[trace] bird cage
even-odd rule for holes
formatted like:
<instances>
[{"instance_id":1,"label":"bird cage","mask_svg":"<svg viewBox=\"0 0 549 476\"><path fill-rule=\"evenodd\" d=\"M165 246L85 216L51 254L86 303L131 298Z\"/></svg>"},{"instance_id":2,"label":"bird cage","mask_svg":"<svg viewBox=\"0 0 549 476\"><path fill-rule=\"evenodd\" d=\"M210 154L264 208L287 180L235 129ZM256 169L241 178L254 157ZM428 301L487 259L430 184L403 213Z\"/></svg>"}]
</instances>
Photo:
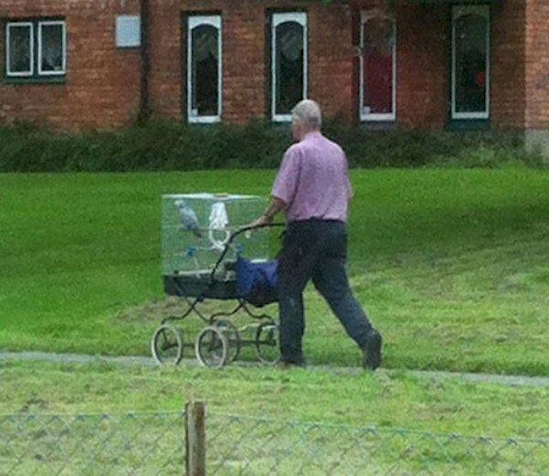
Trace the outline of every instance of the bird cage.
<instances>
[{"instance_id":1,"label":"bird cage","mask_svg":"<svg viewBox=\"0 0 549 476\"><path fill-rule=\"evenodd\" d=\"M163 195L162 204L162 270L164 276L177 276L200 280L207 279L214 268L224 275L221 279L231 280L231 263L235 262L237 256L241 255L250 260L259 262L269 260L269 234L267 230L258 230L239 234L235 240L228 241L232 234L248 224L263 213L267 206L267 198L258 196L202 193L176 194ZM231 247L226 252L221 266L215 266L229 242Z\"/></svg>"}]
</instances>

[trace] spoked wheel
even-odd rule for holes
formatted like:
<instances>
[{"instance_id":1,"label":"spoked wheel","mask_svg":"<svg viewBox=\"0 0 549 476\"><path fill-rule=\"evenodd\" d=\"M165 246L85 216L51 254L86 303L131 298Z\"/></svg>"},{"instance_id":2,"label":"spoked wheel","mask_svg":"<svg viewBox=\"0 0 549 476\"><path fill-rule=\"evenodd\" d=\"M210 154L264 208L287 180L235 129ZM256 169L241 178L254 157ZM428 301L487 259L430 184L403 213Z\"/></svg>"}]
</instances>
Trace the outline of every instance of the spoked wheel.
<instances>
[{"instance_id":1,"label":"spoked wheel","mask_svg":"<svg viewBox=\"0 0 549 476\"><path fill-rule=\"evenodd\" d=\"M157 328L152 337L151 346L152 355L156 362L160 364L171 364L175 365L179 364L183 356L183 343L184 345L183 335L181 331L173 326L168 324L164 324Z\"/></svg>"},{"instance_id":2,"label":"spoked wheel","mask_svg":"<svg viewBox=\"0 0 549 476\"><path fill-rule=\"evenodd\" d=\"M218 326L208 326L202 330L196 338L195 347L196 356L199 362L206 367L215 368L221 368L227 361L229 349L229 344L226 336Z\"/></svg>"},{"instance_id":3,"label":"spoked wheel","mask_svg":"<svg viewBox=\"0 0 549 476\"><path fill-rule=\"evenodd\" d=\"M216 320L215 324L222 333L226 336L228 344L228 348L226 364L230 363L237 359L240 353L242 342L239 331L235 325L231 322L227 320Z\"/></svg>"},{"instance_id":4,"label":"spoked wheel","mask_svg":"<svg viewBox=\"0 0 549 476\"><path fill-rule=\"evenodd\" d=\"M273 364L277 362L280 356L279 347L279 329L277 324L273 320L269 321L265 321L259 324L256 331L255 341L257 356L263 362L269 364Z\"/></svg>"}]
</instances>

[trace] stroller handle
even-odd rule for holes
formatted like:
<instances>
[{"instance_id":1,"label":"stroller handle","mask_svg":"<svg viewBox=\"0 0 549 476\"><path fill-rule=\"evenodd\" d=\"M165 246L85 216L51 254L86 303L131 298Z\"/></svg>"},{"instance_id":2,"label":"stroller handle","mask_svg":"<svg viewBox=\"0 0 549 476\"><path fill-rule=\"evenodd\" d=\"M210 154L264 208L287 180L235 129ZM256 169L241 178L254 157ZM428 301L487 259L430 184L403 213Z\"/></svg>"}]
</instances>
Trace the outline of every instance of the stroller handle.
<instances>
[{"instance_id":1,"label":"stroller handle","mask_svg":"<svg viewBox=\"0 0 549 476\"><path fill-rule=\"evenodd\" d=\"M231 235L228 241L229 244L233 238L239 235L244 232L250 231L262 228L279 227L286 226L286 224L284 223L269 223L271 224L266 224L255 226L244 226L239 228L234 232Z\"/></svg>"},{"instance_id":2,"label":"stroller handle","mask_svg":"<svg viewBox=\"0 0 549 476\"><path fill-rule=\"evenodd\" d=\"M226 255L234 238L243 233L262 228L282 227L287 225L284 223L272 223L256 226L244 226L238 229L230 235L220 256L214 266L209 277L212 282L214 279L215 273Z\"/></svg>"}]
</instances>

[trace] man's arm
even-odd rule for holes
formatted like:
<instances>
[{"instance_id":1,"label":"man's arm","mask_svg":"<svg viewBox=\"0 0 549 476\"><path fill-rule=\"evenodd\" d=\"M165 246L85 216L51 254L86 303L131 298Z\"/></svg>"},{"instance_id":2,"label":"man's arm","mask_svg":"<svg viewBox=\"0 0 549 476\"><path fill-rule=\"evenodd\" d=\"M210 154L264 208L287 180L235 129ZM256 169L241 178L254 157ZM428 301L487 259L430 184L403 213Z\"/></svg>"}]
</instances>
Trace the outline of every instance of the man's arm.
<instances>
[{"instance_id":1,"label":"man's arm","mask_svg":"<svg viewBox=\"0 0 549 476\"><path fill-rule=\"evenodd\" d=\"M249 226L254 227L259 227L271 224L273 220L275 215L282 211L286 208L286 203L282 200L276 197L271 197L269 205L263 214L252 222Z\"/></svg>"}]
</instances>

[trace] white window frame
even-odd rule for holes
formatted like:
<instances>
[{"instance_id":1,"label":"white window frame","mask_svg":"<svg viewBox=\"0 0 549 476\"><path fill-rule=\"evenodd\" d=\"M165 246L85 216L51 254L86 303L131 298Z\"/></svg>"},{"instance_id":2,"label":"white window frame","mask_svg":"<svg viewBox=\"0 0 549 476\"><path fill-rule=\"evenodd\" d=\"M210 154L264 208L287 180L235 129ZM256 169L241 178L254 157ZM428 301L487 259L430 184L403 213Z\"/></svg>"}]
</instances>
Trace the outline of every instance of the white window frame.
<instances>
[{"instance_id":1,"label":"white window frame","mask_svg":"<svg viewBox=\"0 0 549 476\"><path fill-rule=\"evenodd\" d=\"M66 74L66 51L67 47L66 36L66 22L57 20L55 21L39 21L38 24L38 74L41 76L62 76ZM42 71L42 56L43 52L42 45L42 30L43 26L56 26L59 25L62 27L62 39L61 37L62 45L62 69L57 71Z\"/></svg>"},{"instance_id":2,"label":"white window frame","mask_svg":"<svg viewBox=\"0 0 549 476\"><path fill-rule=\"evenodd\" d=\"M33 22L6 22L6 43L5 47L6 51L6 77L31 77L34 73L34 26ZM21 27L25 27L29 28L30 34L30 70L26 71L10 71L11 58L10 43L10 30L13 28L19 28Z\"/></svg>"},{"instance_id":3,"label":"white window frame","mask_svg":"<svg viewBox=\"0 0 549 476\"><path fill-rule=\"evenodd\" d=\"M392 113L370 113L364 110L364 83L365 79L364 74L364 55L360 53L360 77L359 100L360 121L374 121L378 122L385 121L396 121L396 109L397 103L396 99L397 83L397 28L396 21L394 17L376 12L361 12L360 37L360 50L362 53L364 46L364 31L365 25L369 20L378 19L391 21L393 32L392 59Z\"/></svg>"},{"instance_id":4,"label":"white window frame","mask_svg":"<svg viewBox=\"0 0 549 476\"><path fill-rule=\"evenodd\" d=\"M491 53L491 47L490 36L491 24L490 5L477 5L475 6L454 6L452 9L452 18L451 49L452 53L451 64L451 119L456 120L466 119L464 120L487 119L490 117L490 95L491 73L490 61ZM487 21L485 44L486 48L486 84L485 88L486 100L485 104L487 109L483 112L456 112L456 20L462 16L470 13L485 17Z\"/></svg>"},{"instance_id":5,"label":"white window frame","mask_svg":"<svg viewBox=\"0 0 549 476\"><path fill-rule=\"evenodd\" d=\"M271 21L271 118L273 122L291 122L291 114L276 114L276 93L277 89L276 70L276 28L283 23L290 22L298 23L303 29L303 95L303 99L307 98L308 92L308 37L307 14L304 12L286 12L282 13L273 13Z\"/></svg>"},{"instance_id":6,"label":"white window frame","mask_svg":"<svg viewBox=\"0 0 549 476\"><path fill-rule=\"evenodd\" d=\"M188 17L187 24L187 115L189 123L213 123L221 121L222 109L222 65L223 61L222 54L222 24L220 15L194 15ZM192 90L193 86L192 69L192 46L192 33L195 28L204 25L209 25L215 27L218 31L218 96L217 115L202 116L198 115L193 109L192 104Z\"/></svg>"}]
</instances>

